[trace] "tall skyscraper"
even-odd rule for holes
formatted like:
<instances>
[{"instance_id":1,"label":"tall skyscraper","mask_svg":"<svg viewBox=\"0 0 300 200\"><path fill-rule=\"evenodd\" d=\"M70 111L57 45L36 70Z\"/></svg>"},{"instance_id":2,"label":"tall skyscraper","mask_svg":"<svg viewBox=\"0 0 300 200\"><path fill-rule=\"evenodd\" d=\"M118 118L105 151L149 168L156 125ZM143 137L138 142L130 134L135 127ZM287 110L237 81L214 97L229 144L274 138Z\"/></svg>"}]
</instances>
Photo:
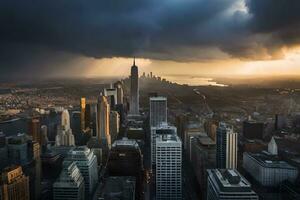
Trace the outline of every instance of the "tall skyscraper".
<instances>
[{"instance_id":1,"label":"tall skyscraper","mask_svg":"<svg viewBox=\"0 0 300 200\"><path fill-rule=\"evenodd\" d=\"M75 163L76 162L64 162L63 164L63 168L61 172L59 177L53 185L53 199L56 200L66 200L64 199L73 200L84 200L85 195L84 194L85 190L84 185L84 179Z\"/></svg>"},{"instance_id":2,"label":"tall skyscraper","mask_svg":"<svg viewBox=\"0 0 300 200\"><path fill-rule=\"evenodd\" d=\"M88 148L85 146L81 146L75 148L69 152L65 161L75 162L76 165L79 169L84 179L85 187L85 197L90 197L94 191L97 185L98 179L97 159L93 152Z\"/></svg>"},{"instance_id":3,"label":"tall skyscraper","mask_svg":"<svg viewBox=\"0 0 300 200\"><path fill-rule=\"evenodd\" d=\"M165 97L150 97L150 127L160 126L161 123L167 123L167 98Z\"/></svg>"},{"instance_id":4,"label":"tall skyscraper","mask_svg":"<svg viewBox=\"0 0 300 200\"><path fill-rule=\"evenodd\" d=\"M29 200L30 198L29 185L29 177L28 177L23 174L22 167L20 166L13 166L4 169L1 174L0 185L0 199L5 200Z\"/></svg>"},{"instance_id":5,"label":"tall skyscraper","mask_svg":"<svg viewBox=\"0 0 300 200\"><path fill-rule=\"evenodd\" d=\"M126 138L122 138L121 140L117 140L112 144L112 148L110 152L107 169L110 176L131 176L135 177L136 181L136 195L137 199L142 199L141 197L141 193L143 190L142 186L143 184L143 156L140 148L136 140L134 140Z\"/></svg>"},{"instance_id":6,"label":"tall skyscraper","mask_svg":"<svg viewBox=\"0 0 300 200\"><path fill-rule=\"evenodd\" d=\"M41 125L40 120L37 118L33 118L30 123L29 126L29 133L32 137L33 140L40 143L41 145L41 129L40 131Z\"/></svg>"},{"instance_id":7,"label":"tall skyscraper","mask_svg":"<svg viewBox=\"0 0 300 200\"><path fill-rule=\"evenodd\" d=\"M115 88L110 87L112 88L104 88L104 97L105 95L107 99L109 104L111 107L111 109L113 109L117 103L117 89Z\"/></svg>"},{"instance_id":8,"label":"tall skyscraper","mask_svg":"<svg viewBox=\"0 0 300 200\"><path fill-rule=\"evenodd\" d=\"M237 166L237 133L234 132L232 128L226 127L228 126L224 123L219 123L219 126L217 130L217 152L216 156L217 168L225 169L235 169Z\"/></svg>"},{"instance_id":9,"label":"tall skyscraper","mask_svg":"<svg viewBox=\"0 0 300 200\"><path fill-rule=\"evenodd\" d=\"M107 100L106 96L104 96L103 97L102 92L98 98L97 111L97 138L99 142L102 145L106 145L109 149L111 146L111 139L109 127L110 111L110 107Z\"/></svg>"},{"instance_id":10,"label":"tall skyscraper","mask_svg":"<svg viewBox=\"0 0 300 200\"><path fill-rule=\"evenodd\" d=\"M55 140L55 145L58 146L75 146L75 139L73 133L72 135L72 130L70 127L70 118L68 110L64 109L61 116L61 124L58 128L57 133Z\"/></svg>"},{"instance_id":11,"label":"tall skyscraper","mask_svg":"<svg viewBox=\"0 0 300 200\"><path fill-rule=\"evenodd\" d=\"M91 118L92 118L91 106L90 104L86 104L85 115L85 129L92 129L92 122Z\"/></svg>"},{"instance_id":12,"label":"tall skyscraper","mask_svg":"<svg viewBox=\"0 0 300 200\"><path fill-rule=\"evenodd\" d=\"M160 124L160 126L152 127L151 128L150 132L151 136L151 161L152 165L155 165L156 159L156 137L160 135L176 135L177 133L177 128L174 126L169 126L168 124L164 123Z\"/></svg>"},{"instance_id":13,"label":"tall skyscraper","mask_svg":"<svg viewBox=\"0 0 300 200\"><path fill-rule=\"evenodd\" d=\"M161 135L156 138L156 200L182 199L182 144L180 138L176 135Z\"/></svg>"},{"instance_id":14,"label":"tall skyscraper","mask_svg":"<svg viewBox=\"0 0 300 200\"><path fill-rule=\"evenodd\" d=\"M227 169L210 169L206 171L208 171L207 192L207 200L242 200L240 199L247 200L257 200L259 199L257 194L252 190L251 185L237 170Z\"/></svg>"},{"instance_id":15,"label":"tall skyscraper","mask_svg":"<svg viewBox=\"0 0 300 200\"><path fill-rule=\"evenodd\" d=\"M29 176L30 192L30 199L40 199L41 191L41 160L40 156L41 152L40 146L38 142L29 140L28 142L27 140L28 148L28 159L30 162L27 166L23 168L25 173L25 174Z\"/></svg>"},{"instance_id":16,"label":"tall skyscraper","mask_svg":"<svg viewBox=\"0 0 300 200\"><path fill-rule=\"evenodd\" d=\"M138 68L135 64L135 60L134 58L133 66L131 68L131 79L130 102L130 111L129 113L133 115L139 115L139 81L138 72Z\"/></svg>"},{"instance_id":17,"label":"tall skyscraper","mask_svg":"<svg viewBox=\"0 0 300 200\"><path fill-rule=\"evenodd\" d=\"M86 123L85 119L86 111L85 113L86 109L86 98L82 97L80 101L80 107L81 109L80 116L81 130L85 130L86 126L85 121Z\"/></svg>"},{"instance_id":18,"label":"tall skyscraper","mask_svg":"<svg viewBox=\"0 0 300 200\"><path fill-rule=\"evenodd\" d=\"M118 112L116 111L111 111L110 114L110 130L111 140L112 142L117 139L120 127L120 116Z\"/></svg>"}]
</instances>

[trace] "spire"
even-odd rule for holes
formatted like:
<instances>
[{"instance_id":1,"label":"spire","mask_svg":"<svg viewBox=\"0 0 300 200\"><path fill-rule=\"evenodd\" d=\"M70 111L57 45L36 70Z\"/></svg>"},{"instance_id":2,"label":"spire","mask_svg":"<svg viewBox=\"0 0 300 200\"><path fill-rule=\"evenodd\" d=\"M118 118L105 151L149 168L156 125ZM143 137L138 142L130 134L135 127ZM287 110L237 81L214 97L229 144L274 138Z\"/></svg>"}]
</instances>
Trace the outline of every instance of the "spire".
<instances>
[{"instance_id":1,"label":"spire","mask_svg":"<svg viewBox=\"0 0 300 200\"><path fill-rule=\"evenodd\" d=\"M133 61L133 66L135 66L135 55Z\"/></svg>"}]
</instances>

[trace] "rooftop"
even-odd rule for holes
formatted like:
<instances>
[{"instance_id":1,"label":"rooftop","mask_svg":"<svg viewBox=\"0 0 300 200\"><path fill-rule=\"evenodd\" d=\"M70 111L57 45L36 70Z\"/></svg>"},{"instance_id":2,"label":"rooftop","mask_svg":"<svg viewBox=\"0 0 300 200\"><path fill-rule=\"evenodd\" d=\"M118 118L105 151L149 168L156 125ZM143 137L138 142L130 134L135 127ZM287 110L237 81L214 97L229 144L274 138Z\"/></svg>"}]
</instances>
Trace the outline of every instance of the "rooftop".
<instances>
[{"instance_id":1,"label":"rooftop","mask_svg":"<svg viewBox=\"0 0 300 200\"><path fill-rule=\"evenodd\" d=\"M282 160L281 160L276 156L272 155L269 153L265 151L264 151L260 153L250 153L246 152L245 154L247 154L254 159L261 165L264 167L269 168L274 168L291 169L295 169L295 170L297 169L286 162Z\"/></svg>"},{"instance_id":2,"label":"rooftop","mask_svg":"<svg viewBox=\"0 0 300 200\"><path fill-rule=\"evenodd\" d=\"M158 97L150 97L150 101L165 101L168 99L165 97L160 96Z\"/></svg>"},{"instance_id":3,"label":"rooftop","mask_svg":"<svg viewBox=\"0 0 300 200\"><path fill-rule=\"evenodd\" d=\"M137 144L136 140L132 139L128 139L127 137L124 137L120 140L116 140L112 145L112 147L120 147L131 146L137 148L139 147L138 142Z\"/></svg>"}]
</instances>

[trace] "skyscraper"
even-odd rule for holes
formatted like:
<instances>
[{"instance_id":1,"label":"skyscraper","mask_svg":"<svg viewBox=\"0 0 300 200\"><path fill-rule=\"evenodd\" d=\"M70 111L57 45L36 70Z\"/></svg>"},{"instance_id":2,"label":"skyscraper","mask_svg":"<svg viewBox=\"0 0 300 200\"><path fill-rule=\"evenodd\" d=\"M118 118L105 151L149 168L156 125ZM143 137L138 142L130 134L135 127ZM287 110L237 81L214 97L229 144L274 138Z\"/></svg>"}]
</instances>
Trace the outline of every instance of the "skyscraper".
<instances>
[{"instance_id":1,"label":"skyscraper","mask_svg":"<svg viewBox=\"0 0 300 200\"><path fill-rule=\"evenodd\" d=\"M182 199L182 144L180 138L176 135L161 135L156 138L156 200Z\"/></svg>"},{"instance_id":2,"label":"skyscraper","mask_svg":"<svg viewBox=\"0 0 300 200\"><path fill-rule=\"evenodd\" d=\"M257 194L252 190L251 185L237 170L227 169L210 169L206 171L208 171L207 192L207 200L242 200L240 199L247 200L257 200L259 199Z\"/></svg>"},{"instance_id":3,"label":"skyscraper","mask_svg":"<svg viewBox=\"0 0 300 200\"><path fill-rule=\"evenodd\" d=\"M64 109L61 116L61 124L58 128L57 133L55 140L55 145L58 146L74 146L75 144L75 139L73 133L72 135L72 130L70 127L70 118L68 110Z\"/></svg>"},{"instance_id":4,"label":"skyscraper","mask_svg":"<svg viewBox=\"0 0 300 200\"><path fill-rule=\"evenodd\" d=\"M97 111L97 138L98 140L101 145L106 145L109 149L111 145L111 140L109 127L110 111L110 107L109 105L106 97L101 94L103 93L101 93L98 98Z\"/></svg>"},{"instance_id":5,"label":"skyscraper","mask_svg":"<svg viewBox=\"0 0 300 200\"><path fill-rule=\"evenodd\" d=\"M131 94L130 103L130 111L129 113L133 115L139 115L139 85L138 68L135 64L135 60L134 58L133 66L131 68L131 85L130 96Z\"/></svg>"},{"instance_id":6,"label":"skyscraper","mask_svg":"<svg viewBox=\"0 0 300 200\"><path fill-rule=\"evenodd\" d=\"M174 126L170 126L165 123L163 123L159 125L161 126L151 127L150 135L151 133L151 161L152 165L155 165L156 159L156 137L160 135L176 135L177 133L177 128Z\"/></svg>"},{"instance_id":7,"label":"skyscraper","mask_svg":"<svg viewBox=\"0 0 300 200\"><path fill-rule=\"evenodd\" d=\"M41 145L41 129L40 131L41 125L40 120L37 118L33 118L30 123L29 128L29 133L32 137L33 140L37 142Z\"/></svg>"},{"instance_id":8,"label":"skyscraper","mask_svg":"<svg viewBox=\"0 0 300 200\"><path fill-rule=\"evenodd\" d=\"M112 110L114 108L117 103L117 89L115 88L110 87L112 88L104 88L104 97L105 95L107 99L109 104L110 104Z\"/></svg>"},{"instance_id":9,"label":"skyscraper","mask_svg":"<svg viewBox=\"0 0 300 200\"><path fill-rule=\"evenodd\" d=\"M84 179L85 187L85 196L88 197L92 194L95 189L96 185L97 187L98 178L97 159L93 152L88 148L85 146L81 146L75 148L69 152L65 161L75 162L76 165L79 169Z\"/></svg>"},{"instance_id":10,"label":"skyscraper","mask_svg":"<svg viewBox=\"0 0 300 200\"><path fill-rule=\"evenodd\" d=\"M110 130L111 140L112 142L117 139L120 127L120 116L118 112L116 111L111 111L110 114Z\"/></svg>"},{"instance_id":11,"label":"skyscraper","mask_svg":"<svg viewBox=\"0 0 300 200\"><path fill-rule=\"evenodd\" d=\"M66 200L64 199L73 200L84 200L85 195L84 194L85 190L84 185L84 179L78 168L75 163L76 162L64 162L63 164L63 168L61 172L59 177L53 185L53 199L56 200Z\"/></svg>"},{"instance_id":12,"label":"skyscraper","mask_svg":"<svg viewBox=\"0 0 300 200\"><path fill-rule=\"evenodd\" d=\"M92 129L92 122L91 117L92 113L91 110L91 106L90 104L86 104L85 115L85 129Z\"/></svg>"},{"instance_id":13,"label":"skyscraper","mask_svg":"<svg viewBox=\"0 0 300 200\"><path fill-rule=\"evenodd\" d=\"M8 157L11 164L20 165L26 165L28 162L28 152L27 139L25 134L19 134L16 136L14 136L8 139Z\"/></svg>"},{"instance_id":14,"label":"skyscraper","mask_svg":"<svg viewBox=\"0 0 300 200\"><path fill-rule=\"evenodd\" d=\"M0 184L0 199L5 200L29 200L30 198L29 193L30 195L29 188L29 177L28 177L23 174L22 167L20 166L13 166L4 169L1 175Z\"/></svg>"},{"instance_id":15,"label":"skyscraper","mask_svg":"<svg viewBox=\"0 0 300 200\"><path fill-rule=\"evenodd\" d=\"M117 104L123 104L123 96L124 98L123 86L122 82L119 81L114 84L114 88L118 89L117 90Z\"/></svg>"},{"instance_id":16,"label":"skyscraper","mask_svg":"<svg viewBox=\"0 0 300 200\"><path fill-rule=\"evenodd\" d=\"M85 122L86 122L85 119L86 111L85 113L86 109L86 98L82 97L80 101L80 106L81 110L80 112L80 116L81 130L85 130L86 127Z\"/></svg>"},{"instance_id":17,"label":"skyscraper","mask_svg":"<svg viewBox=\"0 0 300 200\"><path fill-rule=\"evenodd\" d=\"M167 123L167 98L165 97L150 97L150 127L153 127L158 126L162 123Z\"/></svg>"},{"instance_id":18,"label":"skyscraper","mask_svg":"<svg viewBox=\"0 0 300 200\"><path fill-rule=\"evenodd\" d=\"M235 169L237 166L237 133L233 132L233 129L228 127L225 123L219 123L219 126L217 130L217 151L216 158L217 168L225 169Z\"/></svg>"}]
</instances>

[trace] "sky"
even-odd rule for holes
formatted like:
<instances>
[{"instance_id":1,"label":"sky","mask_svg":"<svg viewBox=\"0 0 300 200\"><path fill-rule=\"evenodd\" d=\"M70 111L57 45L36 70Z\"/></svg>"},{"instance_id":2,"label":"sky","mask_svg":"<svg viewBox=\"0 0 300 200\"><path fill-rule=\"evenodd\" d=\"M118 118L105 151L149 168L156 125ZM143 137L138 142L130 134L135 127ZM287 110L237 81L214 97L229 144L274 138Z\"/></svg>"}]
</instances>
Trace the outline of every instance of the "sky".
<instances>
[{"instance_id":1,"label":"sky","mask_svg":"<svg viewBox=\"0 0 300 200\"><path fill-rule=\"evenodd\" d=\"M24 1L16 0L0 0L0 78L10 79L35 78L124 76L128 75L132 61L132 57L136 57L141 72L147 72L152 71L156 74L164 76L203 76L208 77L221 76L263 76L300 75L300 0L125 0L28 0Z\"/></svg>"}]
</instances>

